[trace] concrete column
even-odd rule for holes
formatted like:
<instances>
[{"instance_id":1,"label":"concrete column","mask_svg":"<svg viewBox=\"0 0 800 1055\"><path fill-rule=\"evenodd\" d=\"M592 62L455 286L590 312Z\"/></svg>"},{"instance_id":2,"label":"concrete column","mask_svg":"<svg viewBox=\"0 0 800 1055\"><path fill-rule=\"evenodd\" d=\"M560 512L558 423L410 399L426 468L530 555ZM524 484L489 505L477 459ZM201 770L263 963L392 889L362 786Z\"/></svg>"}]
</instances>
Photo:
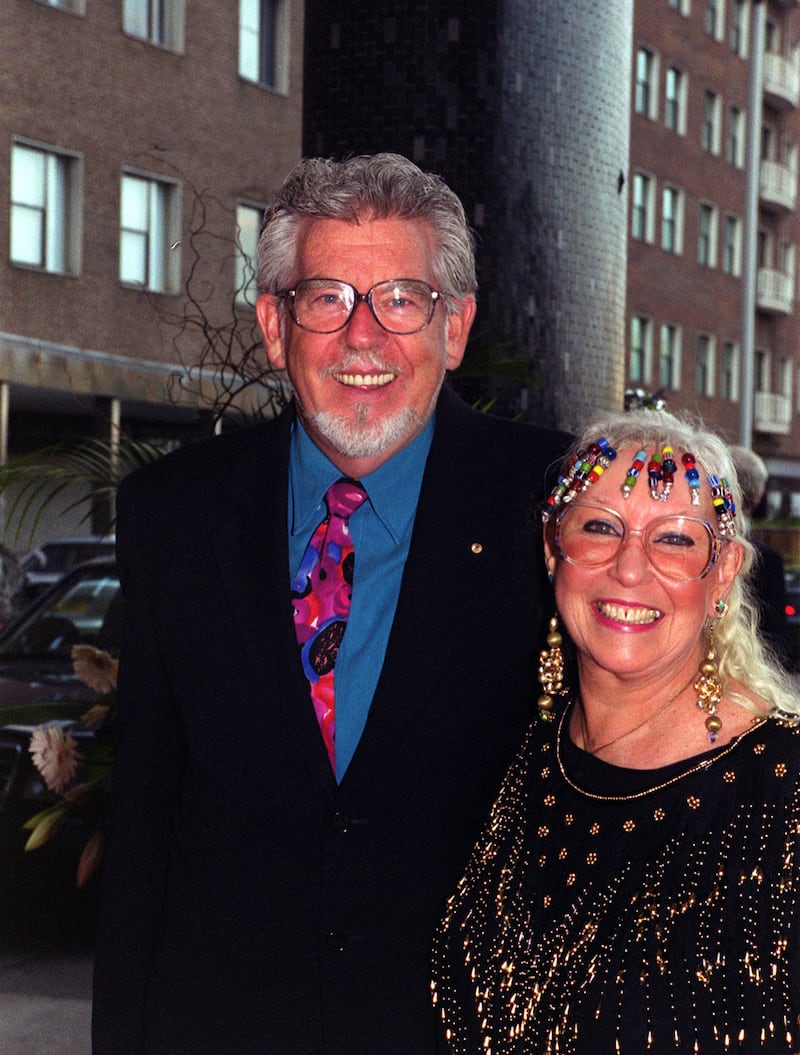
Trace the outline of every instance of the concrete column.
<instances>
[{"instance_id":1,"label":"concrete column","mask_svg":"<svg viewBox=\"0 0 800 1055\"><path fill-rule=\"evenodd\" d=\"M483 252L491 258L488 314L505 318L507 328L540 367L542 388L528 392L529 416L543 423L573 429L602 409L622 409L624 386L629 137L633 0L569 0L509 0L503 6L498 55L500 92L492 194L487 197Z\"/></svg>"}]
</instances>

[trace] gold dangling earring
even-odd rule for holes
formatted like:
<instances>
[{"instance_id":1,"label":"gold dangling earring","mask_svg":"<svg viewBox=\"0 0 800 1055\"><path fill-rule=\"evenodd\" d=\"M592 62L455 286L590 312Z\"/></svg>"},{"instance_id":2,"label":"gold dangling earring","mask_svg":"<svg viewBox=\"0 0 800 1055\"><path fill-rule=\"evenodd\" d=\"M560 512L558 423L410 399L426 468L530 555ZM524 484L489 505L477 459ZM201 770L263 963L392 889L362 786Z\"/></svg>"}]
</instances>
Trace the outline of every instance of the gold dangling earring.
<instances>
[{"instance_id":1,"label":"gold dangling earring","mask_svg":"<svg viewBox=\"0 0 800 1055\"><path fill-rule=\"evenodd\" d=\"M538 679L544 691L538 700L539 717L543 720L548 721L553 720L554 695L564 696L567 691L563 686L564 668L564 657L561 647L563 640L562 636L558 629L558 618L556 614L549 620L549 632L546 639L548 648L541 651Z\"/></svg>"},{"instance_id":2,"label":"gold dangling earring","mask_svg":"<svg viewBox=\"0 0 800 1055\"><path fill-rule=\"evenodd\" d=\"M698 676L693 686L697 694L697 706L707 714L705 721L709 741L714 744L722 727L722 722L716 712L722 697L722 687L716 661L716 655L713 645L714 626L713 621L709 628L709 646L705 659L701 664ZM716 611L722 616L727 610L727 604L723 599L716 603Z\"/></svg>"}]
</instances>

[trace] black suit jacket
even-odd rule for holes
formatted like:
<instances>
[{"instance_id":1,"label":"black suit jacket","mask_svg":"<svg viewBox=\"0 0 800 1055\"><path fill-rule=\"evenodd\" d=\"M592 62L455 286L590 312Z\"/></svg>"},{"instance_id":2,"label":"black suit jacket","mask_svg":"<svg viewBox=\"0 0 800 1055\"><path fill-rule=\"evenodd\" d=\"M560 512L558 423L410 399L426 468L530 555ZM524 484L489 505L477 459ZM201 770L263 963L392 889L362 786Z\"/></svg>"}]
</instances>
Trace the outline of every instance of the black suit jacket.
<instances>
[{"instance_id":1,"label":"black suit jacket","mask_svg":"<svg viewBox=\"0 0 800 1055\"><path fill-rule=\"evenodd\" d=\"M544 620L551 614L534 505L541 497L546 468L563 452L565 439L557 434L475 413L443 390L400 595L383 669L361 741L340 787L333 779L301 669L290 610L287 505L290 410L279 419L180 450L127 479L118 496L118 551L127 605L120 685L120 738L95 974L94 1055L422 1055L435 1049L428 983L430 938L527 723L537 694L535 671Z\"/></svg>"}]
</instances>

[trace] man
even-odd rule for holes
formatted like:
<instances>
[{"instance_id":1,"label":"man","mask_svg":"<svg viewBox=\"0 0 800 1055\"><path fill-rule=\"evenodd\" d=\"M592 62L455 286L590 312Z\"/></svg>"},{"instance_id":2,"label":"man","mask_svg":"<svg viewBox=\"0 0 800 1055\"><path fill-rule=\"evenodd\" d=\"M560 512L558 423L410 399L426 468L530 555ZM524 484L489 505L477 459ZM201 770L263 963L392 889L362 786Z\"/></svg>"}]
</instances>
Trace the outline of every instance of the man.
<instances>
[{"instance_id":1,"label":"man","mask_svg":"<svg viewBox=\"0 0 800 1055\"><path fill-rule=\"evenodd\" d=\"M442 182L395 154L343 161L307 160L290 176L268 214L260 242L258 317L270 363L288 373L295 399L282 417L181 450L127 479L118 498L118 551L126 599L113 814L95 974L94 1052L100 1055L427 1055L437 1042L428 984L430 938L527 722L535 694L535 645L548 604L533 508L564 437L470 411L441 383L460 364L475 311L473 245L459 200ZM307 589L308 543L324 514L327 489L341 477L367 495L339 529L338 549L351 540L352 607L332 620L340 647L324 674L335 673L335 691L319 694L323 676L306 654L305 614L317 604Z\"/></svg>"}]
</instances>

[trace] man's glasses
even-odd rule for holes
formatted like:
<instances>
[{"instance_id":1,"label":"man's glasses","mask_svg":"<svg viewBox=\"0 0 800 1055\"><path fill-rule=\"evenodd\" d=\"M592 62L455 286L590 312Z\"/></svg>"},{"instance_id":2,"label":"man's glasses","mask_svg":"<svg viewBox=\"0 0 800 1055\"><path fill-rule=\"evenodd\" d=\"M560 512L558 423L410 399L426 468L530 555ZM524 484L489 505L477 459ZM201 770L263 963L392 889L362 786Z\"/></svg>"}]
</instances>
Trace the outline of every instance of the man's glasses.
<instances>
[{"instance_id":1,"label":"man's glasses","mask_svg":"<svg viewBox=\"0 0 800 1055\"><path fill-rule=\"evenodd\" d=\"M333 333L346 326L358 305L363 301L367 303L376 321L389 333L407 335L421 331L430 323L441 294L424 281L412 279L392 279L376 283L367 293L360 293L354 286L342 281L324 278L312 278L300 281L294 288L282 292L278 295L288 301L291 317L300 328L317 333Z\"/></svg>"},{"instance_id":2,"label":"man's glasses","mask_svg":"<svg viewBox=\"0 0 800 1055\"><path fill-rule=\"evenodd\" d=\"M701 579L710 571L718 558L722 543L708 522L691 516L671 515L656 517L642 530L631 530L616 512L604 507L575 501L564 507L555 520L555 544L564 560L574 565L599 568L614 561L627 538L639 534L646 557L654 569L666 578L683 582Z\"/></svg>"}]
</instances>

